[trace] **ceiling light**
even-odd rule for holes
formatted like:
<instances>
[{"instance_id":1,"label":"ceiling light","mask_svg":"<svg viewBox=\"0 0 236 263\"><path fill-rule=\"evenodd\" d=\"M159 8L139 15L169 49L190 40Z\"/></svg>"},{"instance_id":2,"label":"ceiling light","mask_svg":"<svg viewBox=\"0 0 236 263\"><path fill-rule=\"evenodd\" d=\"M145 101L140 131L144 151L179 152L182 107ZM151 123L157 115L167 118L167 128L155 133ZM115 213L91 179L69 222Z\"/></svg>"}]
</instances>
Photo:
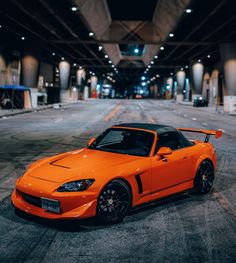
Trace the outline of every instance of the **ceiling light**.
<instances>
[{"instance_id":1,"label":"ceiling light","mask_svg":"<svg viewBox=\"0 0 236 263\"><path fill-rule=\"evenodd\" d=\"M79 69L82 69L82 66L80 66Z\"/></svg>"},{"instance_id":2,"label":"ceiling light","mask_svg":"<svg viewBox=\"0 0 236 263\"><path fill-rule=\"evenodd\" d=\"M155 76L158 78L161 76L158 74Z\"/></svg>"},{"instance_id":3,"label":"ceiling light","mask_svg":"<svg viewBox=\"0 0 236 263\"><path fill-rule=\"evenodd\" d=\"M54 53L53 51L52 56L55 56L55 52Z\"/></svg>"},{"instance_id":4,"label":"ceiling light","mask_svg":"<svg viewBox=\"0 0 236 263\"><path fill-rule=\"evenodd\" d=\"M161 45L160 50L164 50L164 47L162 46Z\"/></svg>"},{"instance_id":5,"label":"ceiling light","mask_svg":"<svg viewBox=\"0 0 236 263\"><path fill-rule=\"evenodd\" d=\"M187 9L184 11L188 14L192 13L193 10L188 8L189 9Z\"/></svg>"},{"instance_id":6,"label":"ceiling light","mask_svg":"<svg viewBox=\"0 0 236 263\"><path fill-rule=\"evenodd\" d=\"M146 71L149 71L149 68L147 68Z\"/></svg>"},{"instance_id":7,"label":"ceiling light","mask_svg":"<svg viewBox=\"0 0 236 263\"><path fill-rule=\"evenodd\" d=\"M73 63L73 66L77 66L77 64L75 63Z\"/></svg>"},{"instance_id":8,"label":"ceiling light","mask_svg":"<svg viewBox=\"0 0 236 263\"><path fill-rule=\"evenodd\" d=\"M190 67L187 65L184 67L187 69Z\"/></svg>"},{"instance_id":9,"label":"ceiling light","mask_svg":"<svg viewBox=\"0 0 236 263\"><path fill-rule=\"evenodd\" d=\"M198 59L199 64L201 61L201 59Z\"/></svg>"},{"instance_id":10,"label":"ceiling light","mask_svg":"<svg viewBox=\"0 0 236 263\"><path fill-rule=\"evenodd\" d=\"M61 57L61 60L64 60L64 57Z\"/></svg>"},{"instance_id":11,"label":"ceiling light","mask_svg":"<svg viewBox=\"0 0 236 263\"><path fill-rule=\"evenodd\" d=\"M154 64L154 61L151 61L151 64Z\"/></svg>"},{"instance_id":12,"label":"ceiling light","mask_svg":"<svg viewBox=\"0 0 236 263\"><path fill-rule=\"evenodd\" d=\"M169 33L169 37L172 37L170 38L174 37L174 34L173 33Z\"/></svg>"},{"instance_id":13,"label":"ceiling light","mask_svg":"<svg viewBox=\"0 0 236 263\"><path fill-rule=\"evenodd\" d=\"M75 12L77 11L77 7L76 6L72 6L71 9L74 13Z\"/></svg>"},{"instance_id":14,"label":"ceiling light","mask_svg":"<svg viewBox=\"0 0 236 263\"><path fill-rule=\"evenodd\" d=\"M151 65L149 65L148 67L150 70L151 66Z\"/></svg>"},{"instance_id":15,"label":"ceiling light","mask_svg":"<svg viewBox=\"0 0 236 263\"><path fill-rule=\"evenodd\" d=\"M141 80L145 81L143 80L147 79L143 76L141 78Z\"/></svg>"},{"instance_id":16,"label":"ceiling light","mask_svg":"<svg viewBox=\"0 0 236 263\"><path fill-rule=\"evenodd\" d=\"M157 55L153 57L156 59L159 57Z\"/></svg>"},{"instance_id":17,"label":"ceiling light","mask_svg":"<svg viewBox=\"0 0 236 263\"><path fill-rule=\"evenodd\" d=\"M93 72L91 71L89 71L90 76Z\"/></svg>"},{"instance_id":18,"label":"ceiling light","mask_svg":"<svg viewBox=\"0 0 236 263\"><path fill-rule=\"evenodd\" d=\"M171 72L170 74L172 77L173 73L173 72Z\"/></svg>"},{"instance_id":19,"label":"ceiling light","mask_svg":"<svg viewBox=\"0 0 236 263\"><path fill-rule=\"evenodd\" d=\"M114 68L116 66L113 65L110 67Z\"/></svg>"},{"instance_id":20,"label":"ceiling light","mask_svg":"<svg viewBox=\"0 0 236 263\"><path fill-rule=\"evenodd\" d=\"M139 49L137 48L135 48L134 51L135 54L138 54L139 53Z\"/></svg>"},{"instance_id":21,"label":"ceiling light","mask_svg":"<svg viewBox=\"0 0 236 263\"><path fill-rule=\"evenodd\" d=\"M108 58L108 55L103 56L106 58Z\"/></svg>"},{"instance_id":22,"label":"ceiling light","mask_svg":"<svg viewBox=\"0 0 236 263\"><path fill-rule=\"evenodd\" d=\"M109 61L110 65L112 62L110 59Z\"/></svg>"},{"instance_id":23,"label":"ceiling light","mask_svg":"<svg viewBox=\"0 0 236 263\"><path fill-rule=\"evenodd\" d=\"M181 68L181 71L183 71L183 68Z\"/></svg>"},{"instance_id":24,"label":"ceiling light","mask_svg":"<svg viewBox=\"0 0 236 263\"><path fill-rule=\"evenodd\" d=\"M94 35L94 33L93 32L89 32L89 37L95 36Z\"/></svg>"},{"instance_id":25,"label":"ceiling light","mask_svg":"<svg viewBox=\"0 0 236 263\"><path fill-rule=\"evenodd\" d=\"M25 40L25 37L23 36L22 35L21 40Z\"/></svg>"},{"instance_id":26,"label":"ceiling light","mask_svg":"<svg viewBox=\"0 0 236 263\"><path fill-rule=\"evenodd\" d=\"M209 54L208 53L207 58L211 58L211 55Z\"/></svg>"},{"instance_id":27,"label":"ceiling light","mask_svg":"<svg viewBox=\"0 0 236 263\"><path fill-rule=\"evenodd\" d=\"M2 25L0 25L0 28L2 28Z\"/></svg>"},{"instance_id":28,"label":"ceiling light","mask_svg":"<svg viewBox=\"0 0 236 263\"><path fill-rule=\"evenodd\" d=\"M100 45L99 47L98 47L99 52L100 51L104 48Z\"/></svg>"}]
</instances>

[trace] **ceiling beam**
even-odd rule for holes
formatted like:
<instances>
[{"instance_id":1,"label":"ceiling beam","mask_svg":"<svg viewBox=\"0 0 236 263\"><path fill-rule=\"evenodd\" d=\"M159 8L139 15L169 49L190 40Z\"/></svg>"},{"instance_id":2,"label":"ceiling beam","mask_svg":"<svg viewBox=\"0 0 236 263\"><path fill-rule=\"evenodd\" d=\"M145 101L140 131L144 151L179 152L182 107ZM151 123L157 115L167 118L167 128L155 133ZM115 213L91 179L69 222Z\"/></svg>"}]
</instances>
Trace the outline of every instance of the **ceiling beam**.
<instances>
[{"instance_id":1,"label":"ceiling beam","mask_svg":"<svg viewBox=\"0 0 236 263\"><path fill-rule=\"evenodd\" d=\"M189 34L183 39L183 42L187 41L191 36L195 33L215 14L228 0L224 0L222 1L214 8L213 9L203 20L199 23L198 24L195 28L193 28ZM181 45L177 45L166 57L166 60L170 58L177 50L180 46Z\"/></svg>"},{"instance_id":2,"label":"ceiling beam","mask_svg":"<svg viewBox=\"0 0 236 263\"><path fill-rule=\"evenodd\" d=\"M200 42L196 41L195 42L191 41L155 41L129 40L94 40L71 40L66 39L62 40L50 40L51 43L62 44L83 44L81 43L88 44L138 44L142 45L149 44L157 45L161 45L178 46L190 46L194 45L205 46L209 46L216 45L216 43L215 42L199 41Z\"/></svg>"}]
</instances>

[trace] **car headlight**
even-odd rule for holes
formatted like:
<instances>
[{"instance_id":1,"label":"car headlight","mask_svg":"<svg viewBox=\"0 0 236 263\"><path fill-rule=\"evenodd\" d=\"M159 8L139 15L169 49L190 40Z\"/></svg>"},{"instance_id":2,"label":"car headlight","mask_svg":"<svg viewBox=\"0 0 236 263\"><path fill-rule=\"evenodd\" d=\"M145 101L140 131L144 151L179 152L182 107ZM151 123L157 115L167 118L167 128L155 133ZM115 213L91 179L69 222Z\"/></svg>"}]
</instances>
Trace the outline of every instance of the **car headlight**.
<instances>
[{"instance_id":1,"label":"car headlight","mask_svg":"<svg viewBox=\"0 0 236 263\"><path fill-rule=\"evenodd\" d=\"M84 179L86 180L81 180L69 182L64 184L57 189L58 192L73 192L84 191L88 189L93 183L96 180L92 179Z\"/></svg>"}]
</instances>

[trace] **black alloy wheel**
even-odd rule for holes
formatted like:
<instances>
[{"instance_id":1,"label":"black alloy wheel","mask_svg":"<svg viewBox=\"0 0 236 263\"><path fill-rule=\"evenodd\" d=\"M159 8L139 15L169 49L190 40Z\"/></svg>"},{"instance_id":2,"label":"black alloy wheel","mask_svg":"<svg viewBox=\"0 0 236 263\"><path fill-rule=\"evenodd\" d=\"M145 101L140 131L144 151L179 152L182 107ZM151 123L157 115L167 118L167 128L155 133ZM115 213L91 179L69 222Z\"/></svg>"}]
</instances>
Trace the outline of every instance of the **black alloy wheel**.
<instances>
[{"instance_id":1,"label":"black alloy wheel","mask_svg":"<svg viewBox=\"0 0 236 263\"><path fill-rule=\"evenodd\" d=\"M210 160L204 160L200 165L196 174L194 181L194 190L199 194L205 194L210 192L213 186L214 178L214 169L213 165Z\"/></svg>"},{"instance_id":2,"label":"black alloy wheel","mask_svg":"<svg viewBox=\"0 0 236 263\"><path fill-rule=\"evenodd\" d=\"M131 203L131 193L129 188L126 183L125 183L121 180L115 180L111 182L102 190L102 191L98 199L97 210L97 217L100 222L108 224L118 223L119 222L124 218L128 211L130 207Z\"/></svg>"}]
</instances>

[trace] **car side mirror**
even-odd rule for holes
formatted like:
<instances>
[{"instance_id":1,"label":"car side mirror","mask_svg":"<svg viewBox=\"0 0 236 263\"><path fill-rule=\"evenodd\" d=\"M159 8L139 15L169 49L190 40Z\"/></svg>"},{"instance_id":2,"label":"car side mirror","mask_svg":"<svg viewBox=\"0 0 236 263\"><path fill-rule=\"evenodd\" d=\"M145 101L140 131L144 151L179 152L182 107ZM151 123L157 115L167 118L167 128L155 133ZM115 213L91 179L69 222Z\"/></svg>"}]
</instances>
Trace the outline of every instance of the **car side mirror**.
<instances>
[{"instance_id":1,"label":"car side mirror","mask_svg":"<svg viewBox=\"0 0 236 263\"><path fill-rule=\"evenodd\" d=\"M161 157L162 156L163 156L167 155L172 154L172 149L168 147L162 147L158 150L157 155Z\"/></svg>"},{"instance_id":2,"label":"car side mirror","mask_svg":"<svg viewBox=\"0 0 236 263\"><path fill-rule=\"evenodd\" d=\"M97 139L93 137L91 138L90 138L88 142L88 146L89 146Z\"/></svg>"}]
</instances>

